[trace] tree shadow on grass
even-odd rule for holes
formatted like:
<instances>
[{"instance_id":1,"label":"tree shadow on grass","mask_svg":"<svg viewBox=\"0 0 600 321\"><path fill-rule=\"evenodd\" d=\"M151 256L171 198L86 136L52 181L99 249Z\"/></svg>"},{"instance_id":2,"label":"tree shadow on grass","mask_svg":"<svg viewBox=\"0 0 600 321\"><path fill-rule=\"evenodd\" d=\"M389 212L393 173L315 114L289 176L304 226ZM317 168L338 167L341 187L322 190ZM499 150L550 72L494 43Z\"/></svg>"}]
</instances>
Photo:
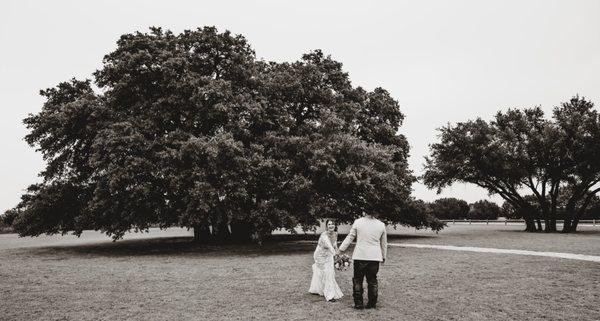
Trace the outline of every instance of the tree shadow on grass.
<instances>
[{"instance_id":1,"label":"tree shadow on grass","mask_svg":"<svg viewBox=\"0 0 600 321\"><path fill-rule=\"evenodd\" d=\"M388 234L388 241L393 240L405 240L422 239L420 240L429 239L435 239L439 237L439 235L421 235L401 234Z\"/></svg>"},{"instance_id":2,"label":"tree shadow on grass","mask_svg":"<svg viewBox=\"0 0 600 321\"><path fill-rule=\"evenodd\" d=\"M261 245L255 244L203 244L195 243L191 237L174 237L166 238L157 238L140 239L128 240L121 240L114 242L101 242L89 244L52 246L48 247L24 248L13 250L21 253L25 252L30 255L69 255L87 257L104 256L115 257L138 256L207 256L212 257L235 256L285 255L304 254L314 251L314 244L308 242L286 241L272 241L266 242Z\"/></svg>"},{"instance_id":3,"label":"tree shadow on grass","mask_svg":"<svg viewBox=\"0 0 600 321\"><path fill-rule=\"evenodd\" d=\"M202 244L194 242L192 237L165 237L112 241L103 241L89 244L63 245L15 249L11 252L39 256L54 256L67 255L91 258L98 256L111 257L154 256L198 256L202 257L251 256L296 255L309 255L314 251L318 235L306 234L298 234L294 235L274 235L260 245L255 243L245 244ZM412 235L389 235L388 240L428 239L434 236ZM338 241L342 241L345 236L341 234Z\"/></svg>"}]
</instances>

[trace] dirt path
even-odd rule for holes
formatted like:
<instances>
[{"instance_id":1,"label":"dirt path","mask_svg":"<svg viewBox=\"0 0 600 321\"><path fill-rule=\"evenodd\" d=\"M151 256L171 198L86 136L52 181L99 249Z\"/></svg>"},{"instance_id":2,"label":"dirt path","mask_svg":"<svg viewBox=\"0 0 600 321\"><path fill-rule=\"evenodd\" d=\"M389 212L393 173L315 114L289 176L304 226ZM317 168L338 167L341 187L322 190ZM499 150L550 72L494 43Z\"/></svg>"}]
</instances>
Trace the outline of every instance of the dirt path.
<instances>
[{"instance_id":1,"label":"dirt path","mask_svg":"<svg viewBox=\"0 0 600 321\"><path fill-rule=\"evenodd\" d=\"M487 253L508 254L551 257L567 259L589 261L596 262L600 262L600 256L577 254L572 253L550 252L525 250L507 249L492 248L480 247L460 246L442 245L426 244L394 243L390 243L389 246L400 247L423 248L446 250L474 252Z\"/></svg>"}]
</instances>

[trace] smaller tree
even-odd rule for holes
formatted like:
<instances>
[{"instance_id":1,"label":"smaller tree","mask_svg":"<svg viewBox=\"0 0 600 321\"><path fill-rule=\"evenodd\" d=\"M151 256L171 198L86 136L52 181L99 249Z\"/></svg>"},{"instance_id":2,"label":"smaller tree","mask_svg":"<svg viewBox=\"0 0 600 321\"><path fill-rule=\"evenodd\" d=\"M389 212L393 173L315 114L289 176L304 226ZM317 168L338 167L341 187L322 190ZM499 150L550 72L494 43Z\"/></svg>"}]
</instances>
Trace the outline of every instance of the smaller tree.
<instances>
[{"instance_id":1,"label":"smaller tree","mask_svg":"<svg viewBox=\"0 0 600 321\"><path fill-rule=\"evenodd\" d=\"M455 198L440 198L430 204L431 212L432 215L439 219L462 219L467 218L469 211L469 205L466 201Z\"/></svg>"},{"instance_id":2,"label":"smaller tree","mask_svg":"<svg viewBox=\"0 0 600 321\"><path fill-rule=\"evenodd\" d=\"M468 214L470 219L481 220L489 219L494 220L498 218L502 214L502 210L496 203L485 200L481 200L471 204L471 208Z\"/></svg>"},{"instance_id":3,"label":"smaller tree","mask_svg":"<svg viewBox=\"0 0 600 321\"><path fill-rule=\"evenodd\" d=\"M591 101L575 96L569 101L554 109L551 119L546 118L540 107L519 110L511 108L505 112L498 112L493 120L486 121L479 118L441 128L440 142L431 145L431 154L426 160L423 182L429 187L440 190L456 182L472 183L487 190L491 194L498 195L511 204L523 218L526 224L526 231L538 231L555 232L559 209L564 205L564 221L563 232L574 232L593 198L600 190L600 115ZM524 192L531 194L535 199L533 203L526 199ZM558 200L561 194L566 196L564 201Z\"/></svg>"}]
</instances>

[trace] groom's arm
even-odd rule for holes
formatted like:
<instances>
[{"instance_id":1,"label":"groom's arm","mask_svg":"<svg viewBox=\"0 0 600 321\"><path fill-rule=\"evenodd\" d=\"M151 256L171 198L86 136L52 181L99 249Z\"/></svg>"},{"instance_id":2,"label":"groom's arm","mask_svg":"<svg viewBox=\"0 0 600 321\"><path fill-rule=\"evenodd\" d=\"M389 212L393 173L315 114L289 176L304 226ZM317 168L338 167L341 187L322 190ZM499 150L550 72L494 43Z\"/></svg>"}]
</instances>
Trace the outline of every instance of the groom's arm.
<instances>
[{"instance_id":1,"label":"groom's arm","mask_svg":"<svg viewBox=\"0 0 600 321\"><path fill-rule=\"evenodd\" d=\"M347 236L342 243L339 248L339 251L342 252L346 250L354 239L355 239L357 233L356 222L355 220Z\"/></svg>"},{"instance_id":2,"label":"groom's arm","mask_svg":"<svg viewBox=\"0 0 600 321\"><path fill-rule=\"evenodd\" d=\"M385 262L387 255L387 233L385 228L385 226L382 234L380 238L380 242L382 254L382 258L384 262Z\"/></svg>"}]
</instances>

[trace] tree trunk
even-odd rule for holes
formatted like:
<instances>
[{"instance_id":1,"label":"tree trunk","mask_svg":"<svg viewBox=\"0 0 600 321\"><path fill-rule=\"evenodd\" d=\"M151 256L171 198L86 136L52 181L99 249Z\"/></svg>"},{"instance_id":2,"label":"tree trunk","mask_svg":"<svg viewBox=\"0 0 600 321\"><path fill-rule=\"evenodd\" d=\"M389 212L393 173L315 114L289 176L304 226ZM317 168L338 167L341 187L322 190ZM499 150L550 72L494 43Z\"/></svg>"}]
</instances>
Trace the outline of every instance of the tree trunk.
<instances>
[{"instance_id":1,"label":"tree trunk","mask_svg":"<svg viewBox=\"0 0 600 321\"><path fill-rule=\"evenodd\" d=\"M232 240L236 242L247 243L252 241L253 227L252 223L244 222L232 222L231 225L232 236Z\"/></svg>"},{"instance_id":2,"label":"tree trunk","mask_svg":"<svg viewBox=\"0 0 600 321\"><path fill-rule=\"evenodd\" d=\"M564 233L569 233L571 230L571 219L565 216L562 231Z\"/></svg>"},{"instance_id":3,"label":"tree trunk","mask_svg":"<svg viewBox=\"0 0 600 321\"><path fill-rule=\"evenodd\" d=\"M545 197L544 193L542 196L544 200L542 206L542 216L544 223L543 227L540 219L539 216L537 222L538 224L538 231L542 232L540 231L550 232L549 228L550 226L549 221L550 213Z\"/></svg>"},{"instance_id":4,"label":"tree trunk","mask_svg":"<svg viewBox=\"0 0 600 321\"><path fill-rule=\"evenodd\" d=\"M570 201L565 208L564 222L562 232L564 233L568 233L572 232L572 224L574 220L574 214L575 206Z\"/></svg>"},{"instance_id":5,"label":"tree trunk","mask_svg":"<svg viewBox=\"0 0 600 321\"><path fill-rule=\"evenodd\" d=\"M551 194L551 206L549 220L549 226L546 227L546 230L550 232L556 232L557 230L556 226L557 214L557 205L558 189L558 185L553 185L553 186Z\"/></svg>"},{"instance_id":6,"label":"tree trunk","mask_svg":"<svg viewBox=\"0 0 600 321\"><path fill-rule=\"evenodd\" d=\"M525 231L528 232L536 232L537 230L535 223L534 217L531 214L533 210L530 206L526 206L520 205L520 206L517 211L518 211L520 215L524 220L525 221L526 227Z\"/></svg>"},{"instance_id":7,"label":"tree trunk","mask_svg":"<svg viewBox=\"0 0 600 321\"><path fill-rule=\"evenodd\" d=\"M548 218L544 219L544 224L545 228L544 231L548 233L548 232L552 232L551 229L551 225L550 220L551 219Z\"/></svg>"},{"instance_id":8,"label":"tree trunk","mask_svg":"<svg viewBox=\"0 0 600 321\"><path fill-rule=\"evenodd\" d=\"M555 232L557 231L556 226L556 206L557 205L553 204L553 208L550 212L549 218L546 223L546 231L549 232Z\"/></svg>"},{"instance_id":9,"label":"tree trunk","mask_svg":"<svg viewBox=\"0 0 600 321\"><path fill-rule=\"evenodd\" d=\"M229 230L227 222L223 219L222 221L218 223L214 231L214 236L216 240L217 241L221 243L225 243L230 241L231 237L231 234Z\"/></svg>"},{"instance_id":10,"label":"tree trunk","mask_svg":"<svg viewBox=\"0 0 600 321\"><path fill-rule=\"evenodd\" d=\"M530 217L524 217L525 223L526 223L526 227L525 231L530 232L536 232L537 230L536 226L535 225L535 221Z\"/></svg>"},{"instance_id":11,"label":"tree trunk","mask_svg":"<svg viewBox=\"0 0 600 321\"><path fill-rule=\"evenodd\" d=\"M579 218L575 218L575 220L574 218L571 224L570 232L576 232L579 220Z\"/></svg>"},{"instance_id":12,"label":"tree trunk","mask_svg":"<svg viewBox=\"0 0 600 321\"><path fill-rule=\"evenodd\" d=\"M194 236L194 242L203 243L210 241L212 238L212 236L209 229L207 225L203 224L198 224L193 226Z\"/></svg>"},{"instance_id":13,"label":"tree trunk","mask_svg":"<svg viewBox=\"0 0 600 321\"><path fill-rule=\"evenodd\" d=\"M570 232L576 232L579 221L581 217L585 215L585 211L589 205L592 199L597 192L600 191L600 188L589 193L584 200L583 203L572 216L573 218L571 223Z\"/></svg>"}]
</instances>

